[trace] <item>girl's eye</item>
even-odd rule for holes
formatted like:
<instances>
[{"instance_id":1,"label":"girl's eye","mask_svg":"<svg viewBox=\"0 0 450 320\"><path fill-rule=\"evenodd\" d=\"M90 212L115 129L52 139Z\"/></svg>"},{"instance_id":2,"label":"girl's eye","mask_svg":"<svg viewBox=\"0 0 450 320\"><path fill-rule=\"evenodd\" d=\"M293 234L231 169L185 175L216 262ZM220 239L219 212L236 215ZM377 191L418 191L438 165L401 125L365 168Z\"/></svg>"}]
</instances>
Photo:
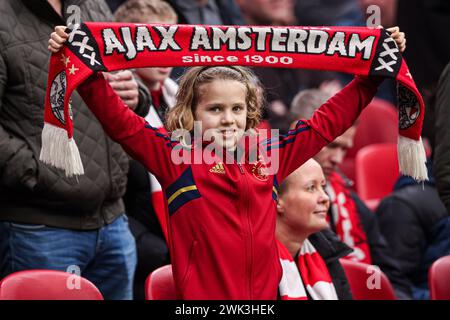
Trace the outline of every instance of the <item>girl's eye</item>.
<instances>
[{"instance_id":1,"label":"girl's eye","mask_svg":"<svg viewBox=\"0 0 450 320\"><path fill-rule=\"evenodd\" d=\"M307 191L314 192L316 190L316 186L314 185L310 185L308 186L307 187Z\"/></svg>"},{"instance_id":2,"label":"girl's eye","mask_svg":"<svg viewBox=\"0 0 450 320\"><path fill-rule=\"evenodd\" d=\"M211 107L210 110L211 112L215 112L216 113L220 111L220 107L216 106L215 107Z\"/></svg>"},{"instance_id":3,"label":"girl's eye","mask_svg":"<svg viewBox=\"0 0 450 320\"><path fill-rule=\"evenodd\" d=\"M237 105L233 107L233 109L235 112L239 112L239 111L243 110L243 107L239 105Z\"/></svg>"}]
</instances>

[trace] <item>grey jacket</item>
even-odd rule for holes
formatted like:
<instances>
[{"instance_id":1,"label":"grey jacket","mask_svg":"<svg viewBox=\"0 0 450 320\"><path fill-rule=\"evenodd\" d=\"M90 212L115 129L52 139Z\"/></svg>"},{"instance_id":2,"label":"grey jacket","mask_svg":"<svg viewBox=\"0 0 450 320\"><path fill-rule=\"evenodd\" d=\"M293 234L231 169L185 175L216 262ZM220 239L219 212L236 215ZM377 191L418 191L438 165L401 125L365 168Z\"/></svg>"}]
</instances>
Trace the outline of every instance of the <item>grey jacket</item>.
<instances>
[{"instance_id":1,"label":"grey jacket","mask_svg":"<svg viewBox=\"0 0 450 320\"><path fill-rule=\"evenodd\" d=\"M53 10L46 0L1 0L0 5L0 220L7 221L38 224L80 230L95 229L111 222L125 211L121 198L125 192L128 167L128 158L120 146L112 142L106 135L101 126L76 92L72 96L72 104L74 119L74 137L79 149L86 174L78 178L66 178L63 172L38 161L41 145L41 133L43 125L44 103L48 65L50 55L47 49L49 36L55 25L65 24L64 20ZM63 13L70 4L78 5L81 10L81 20L86 21L113 21L113 17L103 0L65 0ZM150 103L143 98L141 94L140 105Z\"/></svg>"}]
</instances>

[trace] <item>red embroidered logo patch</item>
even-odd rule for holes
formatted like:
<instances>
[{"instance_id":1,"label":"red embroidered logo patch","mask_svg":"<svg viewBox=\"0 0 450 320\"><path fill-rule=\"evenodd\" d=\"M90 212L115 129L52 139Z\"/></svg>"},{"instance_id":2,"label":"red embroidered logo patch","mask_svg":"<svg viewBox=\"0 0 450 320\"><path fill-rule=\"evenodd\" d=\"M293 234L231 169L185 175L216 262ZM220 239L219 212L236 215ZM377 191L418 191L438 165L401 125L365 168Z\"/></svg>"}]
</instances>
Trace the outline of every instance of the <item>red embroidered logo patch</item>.
<instances>
[{"instance_id":1,"label":"red embroidered logo patch","mask_svg":"<svg viewBox=\"0 0 450 320\"><path fill-rule=\"evenodd\" d=\"M251 171L255 178L256 178L261 181L267 181L269 177L265 163L261 162L261 156L259 159L254 165Z\"/></svg>"}]
</instances>

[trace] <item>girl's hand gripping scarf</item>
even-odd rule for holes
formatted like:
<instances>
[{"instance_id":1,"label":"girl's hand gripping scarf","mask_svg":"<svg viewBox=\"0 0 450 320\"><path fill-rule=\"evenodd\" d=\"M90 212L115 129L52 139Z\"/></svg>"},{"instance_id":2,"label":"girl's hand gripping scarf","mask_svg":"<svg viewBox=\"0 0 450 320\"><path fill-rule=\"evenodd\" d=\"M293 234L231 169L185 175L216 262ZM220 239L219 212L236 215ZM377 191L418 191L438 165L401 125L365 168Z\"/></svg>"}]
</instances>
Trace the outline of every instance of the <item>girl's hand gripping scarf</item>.
<instances>
[{"instance_id":1,"label":"girl's hand gripping scarf","mask_svg":"<svg viewBox=\"0 0 450 320\"><path fill-rule=\"evenodd\" d=\"M102 23L84 23L69 31L69 38L65 46L57 53L52 55L49 68L40 159L44 162L65 170L67 176L84 174L84 170L74 138L70 101L71 93L94 72L147 67L170 66L224 65L240 65L258 67L300 68L343 72L367 76L378 76L397 79L398 87L399 131L398 154L400 171L418 180L426 180L425 154L420 135L424 116L424 102L400 53L395 42L384 29L359 27L284 27L240 26L172 25Z\"/></svg>"}]
</instances>

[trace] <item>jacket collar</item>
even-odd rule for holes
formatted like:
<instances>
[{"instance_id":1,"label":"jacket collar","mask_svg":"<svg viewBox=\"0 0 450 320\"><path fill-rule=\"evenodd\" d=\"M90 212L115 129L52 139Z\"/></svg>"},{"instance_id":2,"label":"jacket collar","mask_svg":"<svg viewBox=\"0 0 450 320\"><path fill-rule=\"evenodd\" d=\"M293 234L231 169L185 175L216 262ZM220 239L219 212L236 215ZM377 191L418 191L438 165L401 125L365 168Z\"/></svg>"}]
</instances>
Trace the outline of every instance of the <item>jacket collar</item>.
<instances>
[{"instance_id":1,"label":"jacket collar","mask_svg":"<svg viewBox=\"0 0 450 320\"><path fill-rule=\"evenodd\" d=\"M335 233L329 229L324 230L316 233L308 237L310 241L327 264L333 261L341 258L351 253L354 250L345 244L346 243L341 242Z\"/></svg>"},{"instance_id":2,"label":"jacket collar","mask_svg":"<svg viewBox=\"0 0 450 320\"><path fill-rule=\"evenodd\" d=\"M394 191L401 189L408 186L414 185L418 185L425 184L434 187L436 186L434 176L433 177L432 162L433 162L431 158L428 158L426 164L429 179L424 181L425 182L419 182L417 181L413 178L409 176L401 175L396 182L394 186Z\"/></svg>"}]
</instances>

